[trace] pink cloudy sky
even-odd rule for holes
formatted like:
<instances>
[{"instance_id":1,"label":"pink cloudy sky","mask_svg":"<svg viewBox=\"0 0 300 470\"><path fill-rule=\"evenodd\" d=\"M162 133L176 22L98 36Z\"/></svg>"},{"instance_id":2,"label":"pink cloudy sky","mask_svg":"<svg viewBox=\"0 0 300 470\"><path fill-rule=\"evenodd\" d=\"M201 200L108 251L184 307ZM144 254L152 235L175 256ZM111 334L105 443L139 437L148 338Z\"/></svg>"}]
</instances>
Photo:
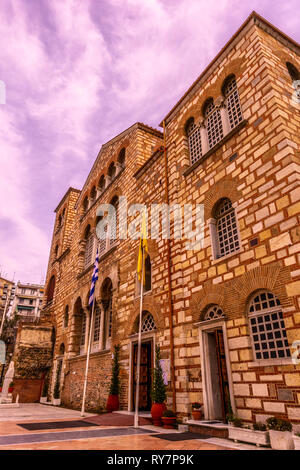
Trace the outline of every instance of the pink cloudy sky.
<instances>
[{"instance_id":1,"label":"pink cloudy sky","mask_svg":"<svg viewBox=\"0 0 300 470\"><path fill-rule=\"evenodd\" d=\"M0 271L8 277L27 282L38 282L45 276L54 219L53 210L69 186L81 188L101 145L136 121L141 121L156 127L160 121L252 11L256 11L296 40L300 41L299 12L299 0L142 0L1 0L0 7L0 79L6 83L6 105L0 104L0 148L1 162L0 185Z\"/></svg>"}]
</instances>

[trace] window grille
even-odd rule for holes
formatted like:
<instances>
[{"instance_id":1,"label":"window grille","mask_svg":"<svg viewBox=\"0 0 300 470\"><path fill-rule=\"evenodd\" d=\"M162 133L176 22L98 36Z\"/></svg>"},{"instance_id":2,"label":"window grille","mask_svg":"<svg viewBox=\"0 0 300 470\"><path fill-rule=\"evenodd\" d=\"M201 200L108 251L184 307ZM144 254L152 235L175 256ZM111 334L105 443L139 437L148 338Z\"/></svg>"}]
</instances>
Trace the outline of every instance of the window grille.
<instances>
[{"instance_id":1,"label":"window grille","mask_svg":"<svg viewBox=\"0 0 300 470\"><path fill-rule=\"evenodd\" d=\"M143 333L151 331L155 329L156 329L156 327L152 314L151 315L150 313L145 315L142 322L141 331Z\"/></svg>"},{"instance_id":2,"label":"window grille","mask_svg":"<svg viewBox=\"0 0 300 470\"><path fill-rule=\"evenodd\" d=\"M107 235L108 227L106 224L103 229L106 234L106 237L101 239L99 239L99 256L101 256L106 252L107 240Z\"/></svg>"},{"instance_id":3,"label":"window grille","mask_svg":"<svg viewBox=\"0 0 300 470\"><path fill-rule=\"evenodd\" d=\"M263 291L256 295L251 302L249 309L249 315L252 339L255 357L257 360L264 359L280 359L290 357L290 353L281 306L279 301L272 292Z\"/></svg>"},{"instance_id":4,"label":"window grille","mask_svg":"<svg viewBox=\"0 0 300 470\"><path fill-rule=\"evenodd\" d=\"M225 316L223 311L218 305L214 305L210 307L209 307L204 317L204 321L209 320L213 320L226 317Z\"/></svg>"},{"instance_id":5,"label":"window grille","mask_svg":"<svg viewBox=\"0 0 300 470\"><path fill-rule=\"evenodd\" d=\"M208 143L209 148L211 148L219 142L223 137L223 131L221 115L220 110L216 108L212 100L206 107L205 112L206 124Z\"/></svg>"},{"instance_id":6,"label":"window grille","mask_svg":"<svg viewBox=\"0 0 300 470\"><path fill-rule=\"evenodd\" d=\"M235 213L234 209L229 199L224 199L220 204L216 214L216 224L218 243L218 258L234 252L239 248L239 241L237 225Z\"/></svg>"},{"instance_id":7,"label":"window grille","mask_svg":"<svg viewBox=\"0 0 300 470\"><path fill-rule=\"evenodd\" d=\"M201 135L201 131L200 127L195 125L194 121L192 121L188 127L187 129L188 143L190 155L191 164L193 164L199 160L202 156L202 148Z\"/></svg>"},{"instance_id":8,"label":"window grille","mask_svg":"<svg viewBox=\"0 0 300 470\"><path fill-rule=\"evenodd\" d=\"M86 242L85 253L85 260L84 262L85 270L88 266L89 267L93 260L94 239L93 235L89 235L89 236Z\"/></svg>"},{"instance_id":9,"label":"window grille","mask_svg":"<svg viewBox=\"0 0 300 470\"><path fill-rule=\"evenodd\" d=\"M228 117L231 129L237 126L242 120L242 112L241 107L238 90L237 88L236 81L233 76L228 82L224 91L225 96L227 99L227 107Z\"/></svg>"},{"instance_id":10,"label":"window grille","mask_svg":"<svg viewBox=\"0 0 300 470\"><path fill-rule=\"evenodd\" d=\"M108 338L111 338L112 328L112 298L110 298L109 302L107 315L108 321Z\"/></svg>"},{"instance_id":11,"label":"window grille","mask_svg":"<svg viewBox=\"0 0 300 470\"><path fill-rule=\"evenodd\" d=\"M94 330L93 341L95 342L99 342L100 338L100 329L101 315L101 311L98 305L96 303L95 308L95 313L94 326Z\"/></svg>"},{"instance_id":12,"label":"window grille","mask_svg":"<svg viewBox=\"0 0 300 470\"><path fill-rule=\"evenodd\" d=\"M80 345L81 347L85 345L86 326L86 316L87 315L83 314L82 319L82 325L81 332Z\"/></svg>"}]
</instances>

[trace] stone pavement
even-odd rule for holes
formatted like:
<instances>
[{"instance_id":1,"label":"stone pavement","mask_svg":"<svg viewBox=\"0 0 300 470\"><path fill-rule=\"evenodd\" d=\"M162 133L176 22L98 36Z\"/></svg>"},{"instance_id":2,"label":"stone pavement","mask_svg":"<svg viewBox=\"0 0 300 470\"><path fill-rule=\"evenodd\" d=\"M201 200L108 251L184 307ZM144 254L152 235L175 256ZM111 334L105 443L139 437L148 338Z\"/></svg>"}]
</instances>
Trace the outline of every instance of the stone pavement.
<instances>
[{"instance_id":1,"label":"stone pavement","mask_svg":"<svg viewBox=\"0 0 300 470\"><path fill-rule=\"evenodd\" d=\"M0 425L0 450L33 450L37 449L70 450L167 450L226 450L231 449L246 450L250 449L257 450L254 446L233 443L231 440L215 438L185 440L183 435L180 436L184 440L171 441L155 437L155 433L180 434L177 430L166 430L149 425L143 425L137 430L130 426L118 426L106 425L67 429L46 429L39 431L28 431L17 424L28 422L72 421L80 419L80 412L41 404L20 404L20 408L14 409L1 410ZM90 416L96 416L91 414L86 414L87 421ZM99 419L95 420L100 423Z\"/></svg>"}]
</instances>

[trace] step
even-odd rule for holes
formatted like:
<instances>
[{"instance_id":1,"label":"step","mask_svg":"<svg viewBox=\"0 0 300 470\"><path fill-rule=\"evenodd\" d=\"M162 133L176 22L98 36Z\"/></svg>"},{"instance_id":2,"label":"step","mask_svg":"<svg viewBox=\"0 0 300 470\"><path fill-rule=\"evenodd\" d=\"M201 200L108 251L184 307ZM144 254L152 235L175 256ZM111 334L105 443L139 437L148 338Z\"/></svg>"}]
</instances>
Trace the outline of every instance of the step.
<instances>
[{"instance_id":1,"label":"step","mask_svg":"<svg viewBox=\"0 0 300 470\"><path fill-rule=\"evenodd\" d=\"M207 436L222 438L228 438L228 425L224 423L220 422L201 421L193 420L189 420L184 424L188 424L190 432L197 433Z\"/></svg>"}]
</instances>

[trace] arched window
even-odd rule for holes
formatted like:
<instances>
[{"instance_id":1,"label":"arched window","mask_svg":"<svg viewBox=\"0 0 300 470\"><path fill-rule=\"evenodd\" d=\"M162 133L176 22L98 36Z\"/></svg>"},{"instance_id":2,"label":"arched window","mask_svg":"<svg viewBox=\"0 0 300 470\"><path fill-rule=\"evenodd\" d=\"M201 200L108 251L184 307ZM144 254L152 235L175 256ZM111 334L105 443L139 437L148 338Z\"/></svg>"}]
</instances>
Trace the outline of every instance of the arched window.
<instances>
[{"instance_id":1,"label":"arched window","mask_svg":"<svg viewBox=\"0 0 300 470\"><path fill-rule=\"evenodd\" d=\"M291 63L290 62L286 62L286 64L289 74L291 78L292 82L300 80L300 73L296 67Z\"/></svg>"},{"instance_id":2,"label":"arched window","mask_svg":"<svg viewBox=\"0 0 300 470\"><path fill-rule=\"evenodd\" d=\"M213 99L208 99L204 105L203 112L206 126L207 134L208 145L209 149L213 147L223 138L223 129L221 115L220 111L217 107L216 109Z\"/></svg>"},{"instance_id":3,"label":"arched window","mask_svg":"<svg viewBox=\"0 0 300 470\"><path fill-rule=\"evenodd\" d=\"M104 191L105 187L105 176L103 175L102 174L99 180L98 187L101 194Z\"/></svg>"},{"instance_id":4,"label":"arched window","mask_svg":"<svg viewBox=\"0 0 300 470\"><path fill-rule=\"evenodd\" d=\"M58 254L58 250L59 248L58 243L55 247L54 254L55 258L57 258Z\"/></svg>"},{"instance_id":5,"label":"arched window","mask_svg":"<svg viewBox=\"0 0 300 470\"><path fill-rule=\"evenodd\" d=\"M86 333L86 314L83 313L82 316L81 326L80 343L80 354L84 354L85 352Z\"/></svg>"},{"instance_id":6,"label":"arched window","mask_svg":"<svg viewBox=\"0 0 300 470\"><path fill-rule=\"evenodd\" d=\"M250 303L248 312L250 325L252 342L255 359L258 360L279 359L288 358L291 356L281 306L279 301L273 293L265 290L254 294Z\"/></svg>"},{"instance_id":7,"label":"arched window","mask_svg":"<svg viewBox=\"0 0 300 470\"><path fill-rule=\"evenodd\" d=\"M202 157L201 131L200 126L196 126L194 120L194 118L190 118L187 123L186 126L186 134L188 138L188 144L190 156L190 160L192 165Z\"/></svg>"},{"instance_id":8,"label":"arched window","mask_svg":"<svg viewBox=\"0 0 300 470\"><path fill-rule=\"evenodd\" d=\"M59 229L62 225L62 218L61 214L59 214L58 221L58 227Z\"/></svg>"},{"instance_id":9,"label":"arched window","mask_svg":"<svg viewBox=\"0 0 300 470\"><path fill-rule=\"evenodd\" d=\"M63 321L64 327L65 328L67 328L69 323L69 309L68 304L65 308L64 319L64 323Z\"/></svg>"},{"instance_id":10,"label":"arched window","mask_svg":"<svg viewBox=\"0 0 300 470\"><path fill-rule=\"evenodd\" d=\"M98 346L100 339L100 335L101 317L101 311L99 306L97 302L96 301L95 308L94 319L93 338L93 343L97 343Z\"/></svg>"},{"instance_id":11,"label":"arched window","mask_svg":"<svg viewBox=\"0 0 300 470\"><path fill-rule=\"evenodd\" d=\"M126 151L124 147L120 150L118 157L118 162L123 168L125 165L125 163Z\"/></svg>"},{"instance_id":12,"label":"arched window","mask_svg":"<svg viewBox=\"0 0 300 470\"><path fill-rule=\"evenodd\" d=\"M223 93L226 100L226 105L228 116L229 124L231 129L235 128L243 119L241 106L235 76L231 74L225 81L223 87Z\"/></svg>"},{"instance_id":13,"label":"arched window","mask_svg":"<svg viewBox=\"0 0 300 470\"><path fill-rule=\"evenodd\" d=\"M65 354L65 346L63 342L60 346L59 351L59 355L61 355L61 356Z\"/></svg>"},{"instance_id":14,"label":"arched window","mask_svg":"<svg viewBox=\"0 0 300 470\"><path fill-rule=\"evenodd\" d=\"M48 285L46 299L47 297L47 302L49 302L53 300L54 293L55 287L55 277L53 274L49 281Z\"/></svg>"},{"instance_id":15,"label":"arched window","mask_svg":"<svg viewBox=\"0 0 300 470\"><path fill-rule=\"evenodd\" d=\"M118 235L118 215L119 199L116 195L110 202L111 205L114 206L115 210L115 216L110 220L109 233L109 247L113 246L116 243Z\"/></svg>"},{"instance_id":16,"label":"arched window","mask_svg":"<svg viewBox=\"0 0 300 470\"><path fill-rule=\"evenodd\" d=\"M206 321L220 319L225 318L225 316L223 310L217 305L210 305L207 309L207 310L203 318L203 321Z\"/></svg>"},{"instance_id":17,"label":"arched window","mask_svg":"<svg viewBox=\"0 0 300 470\"><path fill-rule=\"evenodd\" d=\"M156 328L155 322L153 317L152 314L147 311L143 311L142 322L141 328L141 332L144 333L155 330Z\"/></svg>"},{"instance_id":18,"label":"arched window","mask_svg":"<svg viewBox=\"0 0 300 470\"><path fill-rule=\"evenodd\" d=\"M228 198L224 198L217 203L216 208L213 212L214 214L214 218L211 223L211 230L212 242L214 258L219 258L225 256L238 250L240 245L237 223L235 212L231 202Z\"/></svg>"},{"instance_id":19,"label":"arched window","mask_svg":"<svg viewBox=\"0 0 300 470\"><path fill-rule=\"evenodd\" d=\"M111 162L111 163L108 169L108 176L110 177L111 181L115 178L116 174L116 167L114 162Z\"/></svg>"},{"instance_id":20,"label":"arched window","mask_svg":"<svg viewBox=\"0 0 300 470\"><path fill-rule=\"evenodd\" d=\"M93 187L90 194L90 198L91 202L94 202L95 201L97 192L96 193L96 188L94 185Z\"/></svg>"},{"instance_id":21,"label":"arched window","mask_svg":"<svg viewBox=\"0 0 300 470\"><path fill-rule=\"evenodd\" d=\"M86 213L88 209L89 201L88 202L88 198L87 195L84 199L83 204L83 213Z\"/></svg>"},{"instance_id":22,"label":"arched window","mask_svg":"<svg viewBox=\"0 0 300 470\"><path fill-rule=\"evenodd\" d=\"M85 232L85 237L86 243L85 248L84 267L84 269L86 269L92 264L93 260L94 248L95 240L94 236L91 232L91 230L90 225L88 225Z\"/></svg>"}]
</instances>

